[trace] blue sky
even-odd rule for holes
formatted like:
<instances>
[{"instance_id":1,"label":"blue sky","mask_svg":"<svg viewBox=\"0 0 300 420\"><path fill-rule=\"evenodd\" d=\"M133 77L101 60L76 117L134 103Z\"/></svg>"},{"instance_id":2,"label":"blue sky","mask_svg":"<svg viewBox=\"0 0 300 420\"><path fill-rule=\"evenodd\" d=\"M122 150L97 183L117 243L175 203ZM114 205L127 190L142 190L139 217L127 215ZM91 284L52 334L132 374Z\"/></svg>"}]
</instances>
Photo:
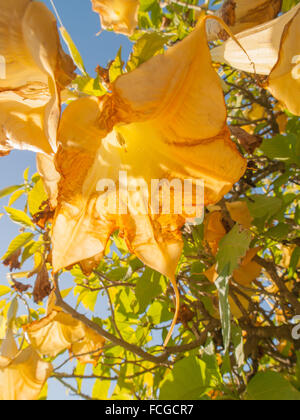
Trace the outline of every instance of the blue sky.
<instances>
[{"instance_id":1,"label":"blue sky","mask_svg":"<svg viewBox=\"0 0 300 420\"><path fill-rule=\"evenodd\" d=\"M90 74L93 74L95 69L98 64L104 66L115 57L121 45L123 46L123 58L127 60L131 47L130 43L126 37L108 32L102 32L101 36L96 36L100 29L100 24L99 17L92 11L90 0L55 0L55 4L65 27L71 35L83 57L87 69ZM0 190L5 187L21 183L23 178L23 173L26 168L30 167L30 174L36 173L35 156L33 153L25 152L13 152L9 156L1 158L0 163ZM0 255L2 256L5 252L9 243L18 233L18 227L10 222L5 215L0 221ZM66 394L64 389L55 381L51 380L49 386L49 399L66 399ZM6 275L7 271L0 264L0 284L7 284ZM4 212L3 207L8 204L8 199L0 200L0 213ZM52 7L49 0L42 1L50 8ZM68 395L68 399L72 398Z\"/></svg>"}]
</instances>

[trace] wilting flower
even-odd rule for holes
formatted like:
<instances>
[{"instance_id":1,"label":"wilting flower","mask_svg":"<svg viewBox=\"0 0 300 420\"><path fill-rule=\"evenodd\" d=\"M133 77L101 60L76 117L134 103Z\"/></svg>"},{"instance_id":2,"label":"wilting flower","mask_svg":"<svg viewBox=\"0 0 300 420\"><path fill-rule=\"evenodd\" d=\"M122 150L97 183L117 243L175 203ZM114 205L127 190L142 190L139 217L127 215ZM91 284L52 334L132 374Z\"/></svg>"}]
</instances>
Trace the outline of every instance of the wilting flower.
<instances>
[{"instance_id":1,"label":"wilting flower","mask_svg":"<svg viewBox=\"0 0 300 420\"><path fill-rule=\"evenodd\" d=\"M245 49L250 57L251 62L247 56L235 42L234 40L228 40L223 46L212 49L212 56L214 61L225 62L235 68L244 71L269 76L265 85L275 98L282 102L287 109L292 113L296 115L300 115L300 69L299 62L300 16L300 4L289 12L270 22L247 31L243 32L237 36L238 40Z\"/></svg>"},{"instance_id":2,"label":"wilting flower","mask_svg":"<svg viewBox=\"0 0 300 420\"><path fill-rule=\"evenodd\" d=\"M60 44L55 18L43 3L30 0L0 0L0 50L1 64L0 91L0 155L6 153L15 148L50 153L56 150L56 138L61 109L60 104L60 90L70 83L73 77L74 66L72 60L63 51Z\"/></svg>"},{"instance_id":3,"label":"wilting flower","mask_svg":"<svg viewBox=\"0 0 300 420\"><path fill-rule=\"evenodd\" d=\"M281 10L282 4L282 0L225 0L220 10L218 10L216 14L228 25L233 34L236 34L263 23L270 21L276 17ZM228 36L219 23L210 19L207 23L207 31L209 40L223 39L223 34L226 34L226 40Z\"/></svg>"},{"instance_id":4,"label":"wilting flower","mask_svg":"<svg viewBox=\"0 0 300 420\"><path fill-rule=\"evenodd\" d=\"M13 333L9 329L7 336L2 345L0 353L0 400L4 401L13 400L34 400L38 399L44 385L52 372L52 368L51 364L42 361L36 352L32 347L28 347L24 350L19 352L13 337Z\"/></svg>"},{"instance_id":5,"label":"wilting flower","mask_svg":"<svg viewBox=\"0 0 300 420\"><path fill-rule=\"evenodd\" d=\"M56 157L56 166L62 176L59 186L58 204L53 231L53 263L55 271L93 257L103 255L111 233L119 229L131 251L150 267L173 279L182 248L181 229L187 218L192 218L193 214L188 215L183 205L177 213L173 211L155 213L145 198L145 184L150 192L152 180L191 180L195 185L197 178L205 181L205 200L200 205L217 203L242 176L246 168L246 163L232 143L226 121L227 115L222 88L218 76L212 66L205 33L205 20L201 20L192 34L162 55L156 56L132 72L121 77L112 85L112 93L103 98L84 98L70 104L63 115L59 132L59 140L62 146ZM125 211L117 212L110 210L114 203L101 183L107 179L116 185L121 197L117 204L118 210L122 206ZM120 172L126 172L129 192L124 194L119 178ZM178 206L177 195L171 197L172 204ZM160 209L165 203L161 200Z\"/></svg>"},{"instance_id":6,"label":"wilting flower","mask_svg":"<svg viewBox=\"0 0 300 420\"><path fill-rule=\"evenodd\" d=\"M138 24L138 11L140 3L139 0L91 0L92 2L93 10L100 14L101 25L103 29L113 30L117 33L128 35L132 35L134 31Z\"/></svg>"},{"instance_id":7,"label":"wilting flower","mask_svg":"<svg viewBox=\"0 0 300 420\"><path fill-rule=\"evenodd\" d=\"M32 347L42 355L50 357L55 357L63 351L68 350L83 363L97 363L105 343L105 339L86 326L81 322L76 320L70 315L62 311L59 307L48 307L48 314L44 319L32 323L25 326L24 329L27 334ZM49 298L51 302L52 297Z\"/></svg>"}]
</instances>

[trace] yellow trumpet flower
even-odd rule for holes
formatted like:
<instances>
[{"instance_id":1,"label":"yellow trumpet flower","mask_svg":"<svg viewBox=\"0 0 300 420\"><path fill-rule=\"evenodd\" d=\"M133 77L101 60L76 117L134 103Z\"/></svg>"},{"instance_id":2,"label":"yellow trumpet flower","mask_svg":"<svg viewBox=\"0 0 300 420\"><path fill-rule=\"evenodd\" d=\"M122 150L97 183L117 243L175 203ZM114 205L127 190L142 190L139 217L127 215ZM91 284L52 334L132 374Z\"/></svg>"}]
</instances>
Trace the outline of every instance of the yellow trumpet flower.
<instances>
[{"instance_id":1,"label":"yellow trumpet flower","mask_svg":"<svg viewBox=\"0 0 300 420\"><path fill-rule=\"evenodd\" d=\"M229 130L226 124L227 114L221 82L212 65L206 34L205 19L201 19L196 28L187 38L164 53L156 56L133 71L120 77L112 84L110 93L100 98L82 98L70 104L63 114L59 131L60 148L56 156L55 165L61 176L58 194L58 204L54 221L52 238L53 252L53 265L55 272L83 261L85 271L92 270L102 257L111 234L118 230L125 239L129 249L148 266L168 277L175 288L177 300L175 320L179 310L179 293L176 286L175 273L183 248L181 229L187 220L200 216L205 204L216 204L242 176L246 169L246 163L231 140ZM183 203L182 199L185 182L189 183L189 203ZM204 197L199 193L198 180L205 182ZM158 193L154 202L149 200L154 185Z\"/></svg>"},{"instance_id":2,"label":"yellow trumpet flower","mask_svg":"<svg viewBox=\"0 0 300 420\"><path fill-rule=\"evenodd\" d=\"M48 307L48 315L41 320L29 324L24 327L24 331L26 332L32 347L39 353L44 356L55 357L65 350L69 350L71 354L83 363L92 363L96 365L105 343L104 338L86 326L81 322L76 320L70 315L64 312L59 308L50 304ZM53 301L53 296L50 296L49 302Z\"/></svg>"},{"instance_id":3,"label":"yellow trumpet flower","mask_svg":"<svg viewBox=\"0 0 300 420\"><path fill-rule=\"evenodd\" d=\"M36 158L37 168L38 172L40 173L44 183L45 187L47 193L49 198L49 202L52 209L55 209L57 205L58 185L60 180L60 176L55 167L54 157L50 155L39 153Z\"/></svg>"},{"instance_id":4,"label":"yellow trumpet flower","mask_svg":"<svg viewBox=\"0 0 300 420\"><path fill-rule=\"evenodd\" d=\"M138 24L138 11L140 3L139 0L91 0L93 9L96 12L100 15L102 29L109 30L113 30L117 33L131 36Z\"/></svg>"},{"instance_id":5,"label":"yellow trumpet flower","mask_svg":"<svg viewBox=\"0 0 300 420\"><path fill-rule=\"evenodd\" d=\"M276 17L281 10L282 4L282 0L225 0L220 10L216 12L217 16L221 17L229 27L233 34L237 34L260 24L270 21ZM208 21L207 26L208 37L210 41L222 38L223 32L221 25L215 21Z\"/></svg>"},{"instance_id":6,"label":"yellow trumpet flower","mask_svg":"<svg viewBox=\"0 0 300 420\"><path fill-rule=\"evenodd\" d=\"M212 50L212 57L214 61L220 62L224 62L239 70L253 73L255 68L256 73L268 76L265 85L275 98L282 102L286 109L296 115L300 115L300 83L299 50L300 28L300 5L296 5L292 10L276 19L247 31L241 33L236 37L247 52L253 63L249 60L247 56L237 45L234 40L229 40L223 45Z\"/></svg>"},{"instance_id":7,"label":"yellow trumpet flower","mask_svg":"<svg viewBox=\"0 0 300 420\"><path fill-rule=\"evenodd\" d=\"M13 337L12 331L8 330L7 336L2 345L0 353L0 401L27 400L34 400L38 399L44 385L52 372L52 368L51 364L42 361L34 349L29 346L24 351L19 352Z\"/></svg>"},{"instance_id":8,"label":"yellow trumpet flower","mask_svg":"<svg viewBox=\"0 0 300 420\"><path fill-rule=\"evenodd\" d=\"M75 68L71 58L64 53L60 44L55 18L43 3L30 0L0 0L0 115L0 154L4 154L15 148L23 150L41 151L45 153L51 153L57 149L56 138L61 109L60 102L60 92L72 79Z\"/></svg>"},{"instance_id":9,"label":"yellow trumpet flower","mask_svg":"<svg viewBox=\"0 0 300 420\"><path fill-rule=\"evenodd\" d=\"M62 146L56 157L56 166L62 177L59 187L58 204L53 231L53 263L55 271L104 253L107 242L112 232L119 229L125 238L130 250L149 266L172 279L182 250L181 228L188 217L182 207L180 211L155 214L149 206L145 208L145 198L144 189L128 193L128 201L124 212L116 214L105 203L106 194L101 189L101 180L106 179L112 180L120 191L119 172L126 172L128 176L128 190L139 182L150 188L151 180L191 179L194 184L197 179L205 180L205 200L200 205L217 203L242 176L246 168L246 163L232 142L226 123L227 114L220 80L212 66L205 31L205 20L201 20L195 30L185 40L168 50L165 54L156 56L132 72L118 78L112 87L112 93L103 98L84 98L70 104L63 115L59 132L59 140Z\"/></svg>"}]
</instances>

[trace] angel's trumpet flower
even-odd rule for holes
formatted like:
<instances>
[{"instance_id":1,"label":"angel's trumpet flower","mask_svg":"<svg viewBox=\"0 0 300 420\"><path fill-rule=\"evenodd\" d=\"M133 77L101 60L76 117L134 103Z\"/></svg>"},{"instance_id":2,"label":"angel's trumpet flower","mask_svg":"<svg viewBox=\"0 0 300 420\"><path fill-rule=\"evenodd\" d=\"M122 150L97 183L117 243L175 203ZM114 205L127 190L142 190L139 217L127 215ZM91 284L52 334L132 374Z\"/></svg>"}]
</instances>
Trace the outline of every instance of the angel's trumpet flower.
<instances>
[{"instance_id":1,"label":"angel's trumpet flower","mask_svg":"<svg viewBox=\"0 0 300 420\"><path fill-rule=\"evenodd\" d=\"M57 150L56 139L61 108L60 103L60 91L73 79L73 72L75 68L71 59L63 51L61 47L55 18L43 3L30 0L0 0L0 54L1 62L0 89L0 154L4 154L15 148L23 150L41 151L45 153L50 153Z\"/></svg>"},{"instance_id":2,"label":"angel's trumpet flower","mask_svg":"<svg viewBox=\"0 0 300 420\"><path fill-rule=\"evenodd\" d=\"M50 305L48 305L48 313L46 317L39 321L34 322L25 326L24 331L26 332L32 347L39 353L44 356L55 357L62 352L67 350L82 363L92 363L96 365L105 343L104 338L86 326L81 322L76 320L70 315L64 312L58 307L52 304L54 298L52 294L49 299Z\"/></svg>"},{"instance_id":3,"label":"angel's trumpet flower","mask_svg":"<svg viewBox=\"0 0 300 420\"><path fill-rule=\"evenodd\" d=\"M63 115L59 132L59 137L62 147L56 157L56 166L62 176L59 186L58 205L53 232L53 262L55 271L74 264L104 252L108 239L113 231L120 229L124 235L130 249L149 266L169 277L173 278L182 248L182 243L180 230L187 217L182 207L179 214L153 214L151 207L144 209L143 188L137 193L128 193L128 203L123 214L116 214L107 207L101 206L104 202L101 180L112 180L120 189L120 172L127 172L129 187L141 180L150 188L151 180L201 179L205 181L205 204L216 204L242 176L247 165L232 142L226 122L227 115L222 88L218 76L212 66L205 34L205 21L201 20L192 34L162 55L156 56L132 72L118 78L112 87L112 93L103 98L84 98L70 104Z\"/></svg>"},{"instance_id":4,"label":"angel's trumpet flower","mask_svg":"<svg viewBox=\"0 0 300 420\"><path fill-rule=\"evenodd\" d=\"M287 13L272 21L241 33L236 37L247 52L251 59L239 48L234 40L229 40L223 45L212 50L212 57L214 61L220 62L224 62L239 70L268 76L265 85L275 98L282 102L287 109L292 113L296 115L300 115L300 54L299 46L300 32L300 4Z\"/></svg>"},{"instance_id":5,"label":"angel's trumpet flower","mask_svg":"<svg viewBox=\"0 0 300 420\"><path fill-rule=\"evenodd\" d=\"M281 10L282 4L282 0L224 0L222 7L215 14L224 20L224 21L229 27L233 34L236 34L263 23L270 21L276 17ZM211 41L219 39L223 39L224 31L220 23L212 20L207 21L207 29L208 39ZM229 37L226 33L226 39Z\"/></svg>"},{"instance_id":6,"label":"angel's trumpet flower","mask_svg":"<svg viewBox=\"0 0 300 420\"><path fill-rule=\"evenodd\" d=\"M96 261L103 256L110 235L117 230L123 235L131 252L136 254L145 264L170 278L176 288L175 272L183 247L181 229L187 220L200 214L204 204L216 204L245 173L246 163L231 140L229 130L226 124L227 113L221 83L212 65L205 30L205 19L201 19L195 30L183 41L162 54L154 57L132 72L119 77L111 87L112 93L102 98L83 98L69 105L63 115L59 132L59 140L62 146L56 157L56 166L61 176L59 186L58 203L53 230L53 263L55 271L97 256ZM162 183L170 196L161 193L156 206L149 203L149 197L153 190L153 183L157 187ZM182 190L185 180L193 187L190 191L190 205L182 205ZM204 198L196 193L198 180L205 181ZM170 207L166 206L169 197Z\"/></svg>"},{"instance_id":7,"label":"angel's trumpet flower","mask_svg":"<svg viewBox=\"0 0 300 420\"><path fill-rule=\"evenodd\" d=\"M100 15L102 29L107 30L113 30L117 33L128 35L132 35L134 31L138 24L138 11L140 3L139 0L91 0L93 9L96 12Z\"/></svg>"},{"instance_id":8,"label":"angel's trumpet flower","mask_svg":"<svg viewBox=\"0 0 300 420\"><path fill-rule=\"evenodd\" d=\"M19 351L14 340L13 334L11 330L8 330L7 336L3 343L0 352L0 401L21 400L34 400L38 399L44 385L52 372L52 368L51 364L42 361L34 349L30 346L23 351Z\"/></svg>"}]
</instances>

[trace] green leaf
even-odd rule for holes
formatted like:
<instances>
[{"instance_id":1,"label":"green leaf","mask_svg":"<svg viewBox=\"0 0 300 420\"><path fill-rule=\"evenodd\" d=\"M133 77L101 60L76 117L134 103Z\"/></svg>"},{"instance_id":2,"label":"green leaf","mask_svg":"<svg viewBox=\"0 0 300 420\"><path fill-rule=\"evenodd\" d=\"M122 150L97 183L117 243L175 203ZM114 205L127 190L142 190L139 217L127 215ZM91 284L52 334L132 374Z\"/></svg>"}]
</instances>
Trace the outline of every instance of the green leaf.
<instances>
[{"instance_id":1,"label":"green leaf","mask_svg":"<svg viewBox=\"0 0 300 420\"><path fill-rule=\"evenodd\" d=\"M241 374L242 368L243 368L245 364L244 343L243 338L243 334L242 330L237 324L233 323L231 327L232 331L232 340L234 348L235 360L236 358L237 365Z\"/></svg>"},{"instance_id":2,"label":"green leaf","mask_svg":"<svg viewBox=\"0 0 300 420\"><path fill-rule=\"evenodd\" d=\"M25 195L25 191L23 190L18 190L14 192L11 196L9 200L8 206L11 207L24 193Z\"/></svg>"},{"instance_id":3,"label":"green leaf","mask_svg":"<svg viewBox=\"0 0 300 420\"><path fill-rule=\"evenodd\" d=\"M23 174L24 182L27 183L29 179L29 172L30 168L28 168L30 167L26 168Z\"/></svg>"},{"instance_id":4,"label":"green leaf","mask_svg":"<svg viewBox=\"0 0 300 420\"><path fill-rule=\"evenodd\" d=\"M73 81L73 85L77 85L78 90L83 93L87 95L100 97L106 95L107 91L100 83L99 77L95 78L95 79L88 76L79 76Z\"/></svg>"},{"instance_id":5,"label":"green leaf","mask_svg":"<svg viewBox=\"0 0 300 420\"><path fill-rule=\"evenodd\" d=\"M78 297L78 304L82 303L85 308L93 312L94 312L95 308L97 302L98 294L97 292L93 292L79 286L74 287L74 296L80 295Z\"/></svg>"},{"instance_id":6,"label":"green leaf","mask_svg":"<svg viewBox=\"0 0 300 420\"><path fill-rule=\"evenodd\" d=\"M162 34L155 32L150 33L145 33L136 43L133 48L133 51L130 58L129 62L127 63L127 67L128 71L131 71L138 67L147 61L159 52L163 52L165 46L170 40L174 38L174 36L170 36Z\"/></svg>"},{"instance_id":7,"label":"green leaf","mask_svg":"<svg viewBox=\"0 0 300 420\"><path fill-rule=\"evenodd\" d=\"M123 74L123 69L124 63L122 60L122 47L120 47L120 48L115 59L112 63L109 69L109 78L111 83L113 83L117 78Z\"/></svg>"},{"instance_id":8,"label":"green leaf","mask_svg":"<svg viewBox=\"0 0 300 420\"><path fill-rule=\"evenodd\" d=\"M146 267L144 274L138 279L136 287L136 298L139 304L139 312L143 313L151 302L157 297L161 295L163 292L164 279L162 275Z\"/></svg>"},{"instance_id":9,"label":"green leaf","mask_svg":"<svg viewBox=\"0 0 300 420\"><path fill-rule=\"evenodd\" d=\"M11 220L20 225L26 228L29 228L34 229L34 225L28 215L24 212L20 210L15 209L10 207L4 207L6 211L11 219Z\"/></svg>"},{"instance_id":10,"label":"green leaf","mask_svg":"<svg viewBox=\"0 0 300 420\"><path fill-rule=\"evenodd\" d=\"M38 251L39 251L42 246L43 246L43 242L39 241L37 242L33 241L29 241L24 248L24 250L22 256L22 264L32 256Z\"/></svg>"},{"instance_id":11,"label":"green leaf","mask_svg":"<svg viewBox=\"0 0 300 420\"><path fill-rule=\"evenodd\" d=\"M28 206L30 213L32 216L39 212L42 204L44 202L48 199L48 196L45 190L43 181L40 178L29 193L28 196Z\"/></svg>"},{"instance_id":12,"label":"green leaf","mask_svg":"<svg viewBox=\"0 0 300 420\"><path fill-rule=\"evenodd\" d=\"M203 355L202 355L201 359L205 364L206 362L207 369L211 378L211 386L216 387L223 383L223 382L216 355L216 351L213 340L211 336L209 336L208 340L205 346Z\"/></svg>"},{"instance_id":13,"label":"green leaf","mask_svg":"<svg viewBox=\"0 0 300 420\"><path fill-rule=\"evenodd\" d=\"M61 291L61 295L64 300L71 292L72 292L73 288L72 286L71 288L67 289Z\"/></svg>"},{"instance_id":14,"label":"green leaf","mask_svg":"<svg viewBox=\"0 0 300 420\"><path fill-rule=\"evenodd\" d=\"M219 298L219 307L221 320L222 330L224 345L225 353L229 350L231 335L231 311L229 301L229 284L231 276L228 275L229 271L229 264L218 278L215 283L218 290Z\"/></svg>"},{"instance_id":15,"label":"green leaf","mask_svg":"<svg viewBox=\"0 0 300 420\"><path fill-rule=\"evenodd\" d=\"M107 400L108 394L110 388L111 382L109 381L105 381L97 379L95 382L93 389L92 396L94 399L101 400Z\"/></svg>"},{"instance_id":16,"label":"green leaf","mask_svg":"<svg viewBox=\"0 0 300 420\"><path fill-rule=\"evenodd\" d=\"M65 42L68 47L70 54L73 60L82 74L87 75L83 60L77 48L70 35L64 27L60 27L60 31L63 38Z\"/></svg>"},{"instance_id":17,"label":"green leaf","mask_svg":"<svg viewBox=\"0 0 300 420\"><path fill-rule=\"evenodd\" d=\"M23 187L25 185L14 185L16 186L12 186L2 189L0 192L0 199L5 197L13 193Z\"/></svg>"},{"instance_id":18,"label":"green leaf","mask_svg":"<svg viewBox=\"0 0 300 420\"><path fill-rule=\"evenodd\" d=\"M270 218L280 211L283 203L282 200L276 197L270 197L263 195L252 195L250 200L246 201L248 206L251 214L255 219L264 218Z\"/></svg>"},{"instance_id":19,"label":"green leaf","mask_svg":"<svg viewBox=\"0 0 300 420\"><path fill-rule=\"evenodd\" d=\"M296 247L292 254L290 263L289 272L289 278L292 278L294 275L297 269L300 259L300 247Z\"/></svg>"},{"instance_id":20,"label":"green leaf","mask_svg":"<svg viewBox=\"0 0 300 420\"><path fill-rule=\"evenodd\" d=\"M10 291L12 291L10 287L6 286L1 286L0 284L0 297L7 295L8 294L12 292Z\"/></svg>"},{"instance_id":21,"label":"green leaf","mask_svg":"<svg viewBox=\"0 0 300 420\"><path fill-rule=\"evenodd\" d=\"M287 237L291 230L290 226L286 224L282 223L281 223L276 226L268 230L267 235L268 237L278 241L280 241L286 238L288 238Z\"/></svg>"},{"instance_id":22,"label":"green leaf","mask_svg":"<svg viewBox=\"0 0 300 420\"><path fill-rule=\"evenodd\" d=\"M242 259L246 254L250 246L251 241L252 237L250 232L241 228L239 225L235 225L233 229L220 241L219 251L217 255L218 273L224 277L224 272L227 272L227 276L231 276L238 267Z\"/></svg>"},{"instance_id":23,"label":"green leaf","mask_svg":"<svg viewBox=\"0 0 300 420\"><path fill-rule=\"evenodd\" d=\"M146 12L150 10L157 2L157 0L140 0L140 12Z\"/></svg>"},{"instance_id":24,"label":"green leaf","mask_svg":"<svg viewBox=\"0 0 300 420\"><path fill-rule=\"evenodd\" d=\"M152 304L149 309L147 313L153 324L154 325L158 325L165 322L169 321L173 319L173 315L168 309L167 305L157 301Z\"/></svg>"},{"instance_id":25,"label":"green leaf","mask_svg":"<svg viewBox=\"0 0 300 420\"><path fill-rule=\"evenodd\" d=\"M81 364L83 363L78 362L76 367L74 371L74 375L83 376L84 376L86 368L86 364ZM81 378L76 378L76 380L79 392L81 392L83 379Z\"/></svg>"},{"instance_id":26,"label":"green leaf","mask_svg":"<svg viewBox=\"0 0 300 420\"><path fill-rule=\"evenodd\" d=\"M300 401L300 393L282 376L279 373L268 371L269 372L259 373L252 379L247 388L248 399L254 401Z\"/></svg>"},{"instance_id":27,"label":"green leaf","mask_svg":"<svg viewBox=\"0 0 300 420\"><path fill-rule=\"evenodd\" d=\"M290 10L296 5L299 3L299 0L283 0L282 11L285 12L289 11Z\"/></svg>"},{"instance_id":28,"label":"green leaf","mask_svg":"<svg viewBox=\"0 0 300 420\"><path fill-rule=\"evenodd\" d=\"M189 356L178 362L170 373L166 377L162 384L159 399L162 400L198 400L205 394L209 387L210 383L210 377L209 377L206 364L197 357L193 356Z\"/></svg>"},{"instance_id":29,"label":"green leaf","mask_svg":"<svg viewBox=\"0 0 300 420\"><path fill-rule=\"evenodd\" d=\"M261 149L267 157L273 160L278 160L290 165L295 164L300 165L300 137L294 134L284 135L286 136L280 135L276 136L271 139L265 139L262 145Z\"/></svg>"},{"instance_id":30,"label":"green leaf","mask_svg":"<svg viewBox=\"0 0 300 420\"><path fill-rule=\"evenodd\" d=\"M34 238L34 234L32 233L23 233L14 238L13 240L10 244L6 253L2 258L2 260L5 260L17 251L22 248L26 245Z\"/></svg>"}]
</instances>

